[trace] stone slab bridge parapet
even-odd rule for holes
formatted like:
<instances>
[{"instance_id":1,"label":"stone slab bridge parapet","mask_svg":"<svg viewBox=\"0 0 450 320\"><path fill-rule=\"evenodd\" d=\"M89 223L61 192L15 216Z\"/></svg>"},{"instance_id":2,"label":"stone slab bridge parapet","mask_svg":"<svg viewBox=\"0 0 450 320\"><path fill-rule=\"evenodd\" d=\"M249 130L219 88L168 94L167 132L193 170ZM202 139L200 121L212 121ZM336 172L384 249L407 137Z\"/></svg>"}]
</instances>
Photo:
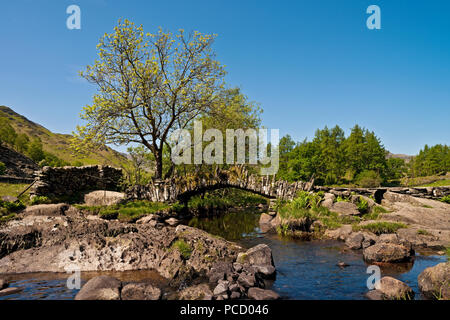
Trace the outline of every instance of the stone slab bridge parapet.
<instances>
[{"instance_id":1,"label":"stone slab bridge parapet","mask_svg":"<svg viewBox=\"0 0 450 320\"><path fill-rule=\"evenodd\" d=\"M225 188L235 188L247 191L270 198L291 200L296 196L299 191L312 191L317 192L322 191L344 196L355 194L374 197L377 203L380 203L384 193L388 191L396 193L431 199L438 199L450 194L450 187L404 188L334 188L330 187L314 186L314 181L306 182L301 181L293 182L289 182L281 180L275 180L275 176L268 176L250 175L244 168L234 167L229 170L216 171L214 174L202 173L203 174L181 176L163 180L155 180L147 185L135 185L127 190L127 199L134 199L148 200L156 202L174 202L179 201L183 203L187 202L190 197L209 191Z\"/></svg>"}]
</instances>

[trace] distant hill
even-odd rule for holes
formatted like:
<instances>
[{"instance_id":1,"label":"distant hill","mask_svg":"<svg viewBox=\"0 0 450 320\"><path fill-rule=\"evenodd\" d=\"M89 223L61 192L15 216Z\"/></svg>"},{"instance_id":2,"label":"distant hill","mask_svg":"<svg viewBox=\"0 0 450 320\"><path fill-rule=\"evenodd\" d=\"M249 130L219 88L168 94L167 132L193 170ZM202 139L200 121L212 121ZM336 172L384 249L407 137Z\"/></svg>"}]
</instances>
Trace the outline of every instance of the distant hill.
<instances>
[{"instance_id":1,"label":"distant hill","mask_svg":"<svg viewBox=\"0 0 450 320\"><path fill-rule=\"evenodd\" d=\"M388 153L387 158L399 158L405 160L406 163L410 162L414 157L414 156L402 154L393 154L389 152Z\"/></svg>"},{"instance_id":2,"label":"distant hill","mask_svg":"<svg viewBox=\"0 0 450 320\"><path fill-rule=\"evenodd\" d=\"M8 119L10 124L18 134L23 133L29 136L29 138L40 138L42 142L44 151L54 154L59 158L69 163L73 164L78 161L85 165L99 164L106 165L119 166L120 164L128 161L124 155L106 146L97 152L92 152L85 156L74 154L70 148L70 140L72 136L68 134L61 134L52 132L41 125L36 123L17 113L10 108L5 106L0 106L0 117L4 117Z\"/></svg>"}]
</instances>

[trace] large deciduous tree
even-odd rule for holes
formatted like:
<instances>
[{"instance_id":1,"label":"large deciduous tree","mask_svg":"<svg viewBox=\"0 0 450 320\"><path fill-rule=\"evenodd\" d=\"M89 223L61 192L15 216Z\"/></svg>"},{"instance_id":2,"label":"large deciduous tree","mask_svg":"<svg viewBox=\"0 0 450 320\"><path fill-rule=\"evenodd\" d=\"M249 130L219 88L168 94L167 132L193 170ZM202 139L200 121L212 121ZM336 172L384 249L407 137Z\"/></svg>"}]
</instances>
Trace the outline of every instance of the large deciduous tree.
<instances>
[{"instance_id":1,"label":"large deciduous tree","mask_svg":"<svg viewBox=\"0 0 450 320\"><path fill-rule=\"evenodd\" d=\"M215 36L201 33L196 31L187 36L182 29L176 34L165 32L160 28L156 34L144 33L143 26L138 26L125 19L116 26L113 33L104 35L97 46L99 59L92 66L88 66L81 74L86 79L97 86L98 92L94 95L92 104L85 107L81 116L86 121L86 125L77 127L74 142L76 151L102 144L113 144L117 145L133 143L142 144L151 151L155 159L155 178L161 178L163 169L163 147L168 145L168 138L173 130L186 127L194 118L208 111L223 86L224 69L216 59L212 46Z\"/></svg>"}]
</instances>

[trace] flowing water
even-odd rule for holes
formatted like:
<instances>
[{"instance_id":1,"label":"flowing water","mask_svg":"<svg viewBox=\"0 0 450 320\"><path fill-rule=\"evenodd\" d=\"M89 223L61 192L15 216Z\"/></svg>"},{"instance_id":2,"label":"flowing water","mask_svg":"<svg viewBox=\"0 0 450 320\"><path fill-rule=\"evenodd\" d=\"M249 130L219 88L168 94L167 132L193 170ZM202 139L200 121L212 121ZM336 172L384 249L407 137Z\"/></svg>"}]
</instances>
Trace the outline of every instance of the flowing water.
<instances>
[{"instance_id":1,"label":"flowing water","mask_svg":"<svg viewBox=\"0 0 450 320\"><path fill-rule=\"evenodd\" d=\"M271 288L277 292L285 299L365 299L364 295L367 291L367 280L370 274L366 273L367 266L362 259L362 252L345 250L345 246L342 242L334 241L299 241L280 238L278 235L261 233L258 222L260 214L253 212L229 212L218 217L210 218L193 218L188 225L202 229L212 234L220 236L228 240L237 242L244 247L248 248L261 243L267 244L272 250L277 273L276 280L271 284ZM10 283L10 287L19 287L22 291L12 295L0 297L0 300L5 299L73 299L79 290L67 289L66 282L69 275L65 274L43 273L32 274L12 275L7 277ZM416 300L421 298L417 284L417 277L426 268L447 260L446 256L428 256L417 254L414 263L406 265L398 265L394 268L388 269L382 269L382 276L389 275L407 283L416 293ZM164 292L169 292L166 281L154 271L129 271L125 272L90 272L81 274L83 284L92 277L107 274L118 278L123 281L148 281L162 288ZM341 268L337 266L337 262L345 262L349 267Z\"/></svg>"},{"instance_id":2,"label":"flowing water","mask_svg":"<svg viewBox=\"0 0 450 320\"><path fill-rule=\"evenodd\" d=\"M272 289L279 293L283 299L365 299L364 294L368 291L367 280L372 273L367 273L367 264L363 261L361 251L346 250L344 243L337 241L300 241L289 239L284 239L274 234L262 234L259 228L259 214L251 212L232 212L218 217L201 219L195 218L190 221L190 225L239 243L243 246L249 248L261 243L267 244L272 250L275 265L277 269L277 276L272 285ZM417 283L417 277L424 269L447 260L446 256L427 256L416 253L415 262L408 264L398 264L389 268L381 268L381 276L391 276L408 284L416 292L416 300L421 298ZM338 266L338 262L345 262L348 266L344 268Z\"/></svg>"}]
</instances>

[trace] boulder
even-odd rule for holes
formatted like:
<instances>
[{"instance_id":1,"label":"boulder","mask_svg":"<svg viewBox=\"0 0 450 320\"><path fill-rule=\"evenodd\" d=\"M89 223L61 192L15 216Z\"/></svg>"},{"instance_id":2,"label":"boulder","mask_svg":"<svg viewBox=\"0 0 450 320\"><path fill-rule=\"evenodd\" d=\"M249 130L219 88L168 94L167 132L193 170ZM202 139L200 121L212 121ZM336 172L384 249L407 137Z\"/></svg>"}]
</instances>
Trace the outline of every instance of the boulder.
<instances>
[{"instance_id":1,"label":"boulder","mask_svg":"<svg viewBox=\"0 0 450 320\"><path fill-rule=\"evenodd\" d=\"M120 300L120 289L122 284L118 279L108 276L99 276L89 280L81 289L76 296L74 300Z\"/></svg>"},{"instance_id":2,"label":"boulder","mask_svg":"<svg viewBox=\"0 0 450 320\"><path fill-rule=\"evenodd\" d=\"M69 208L69 204L60 203L58 204L44 204L29 206L24 210L24 214L26 215L37 216L61 216L65 214L65 213Z\"/></svg>"},{"instance_id":3,"label":"boulder","mask_svg":"<svg viewBox=\"0 0 450 320\"><path fill-rule=\"evenodd\" d=\"M173 217L171 218L170 218L166 220L165 219L165 223L166 223L171 226L176 226L180 223L179 220Z\"/></svg>"},{"instance_id":4,"label":"boulder","mask_svg":"<svg viewBox=\"0 0 450 320\"><path fill-rule=\"evenodd\" d=\"M382 295L384 300L412 300L414 297L414 291L407 285L401 281L391 277L385 276L378 281L375 285L375 287Z\"/></svg>"},{"instance_id":5,"label":"boulder","mask_svg":"<svg viewBox=\"0 0 450 320\"><path fill-rule=\"evenodd\" d=\"M274 229L276 230L277 227L281 225L281 219L278 213L270 222L270 226Z\"/></svg>"},{"instance_id":6,"label":"boulder","mask_svg":"<svg viewBox=\"0 0 450 320\"><path fill-rule=\"evenodd\" d=\"M214 296L220 296L226 294L227 294L229 287L229 281L225 280L220 280L219 279L218 284L215 288L213 292Z\"/></svg>"},{"instance_id":7,"label":"boulder","mask_svg":"<svg viewBox=\"0 0 450 320\"><path fill-rule=\"evenodd\" d=\"M272 290L268 290L259 288L254 288L254 287L249 289L247 294L250 299L259 300L276 300L280 298L278 294Z\"/></svg>"},{"instance_id":8,"label":"boulder","mask_svg":"<svg viewBox=\"0 0 450 320\"><path fill-rule=\"evenodd\" d=\"M213 294L207 284L200 284L198 285L192 286L184 289L180 292L179 299L182 300L212 300Z\"/></svg>"},{"instance_id":9,"label":"boulder","mask_svg":"<svg viewBox=\"0 0 450 320\"><path fill-rule=\"evenodd\" d=\"M159 288L155 287L148 283L140 283L130 283L124 286L121 292L121 300L159 300L163 294Z\"/></svg>"},{"instance_id":10,"label":"boulder","mask_svg":"<svg viewBox=\"0 0 450 320\"><path fill-rule=\"evenodd\" d=\"M391 263L402 262L406 262L411 261L412 257L410 249L402 245L389 243L378 243L363 250L363 254L364 260L368 262Z\"/></svg>"},{"instance_id":11,"label":"boulder","mask_svg":"<svg viewBox=\"0 0 450 320\"><path fill-rule=\"evenodd\" d=\"M448 261L436 265L436 266L427 268L419 275L418 280L418 285L420 290L424 296L428 299L437 299L450 300L450 261Z\"/></svg>"},{"instance_id":12,"label":"boulder","mask_svg":"<svg viewBox=\"0 0 450 320\"><path fill-rule=\"evenodd\" d=\"M364 241L362 243L362 248L364 249L377 243L378 241L378 236L370 232L363 232L364 237Z\"/></svg>"},{"instance_id":13,"label":"boulder","mask_svg":"<svg viewBox=\"0 0 450 320\"><path fill-rule=\"evenodd\" d=\"M244 287L247 288L255 286L256 282L255 274L251 273L242 272L239 276L237 280L238 283Z\"/></svg>"},{"instance_id":14,"label":"boulder","mask_svg":"<svg viewBox=\"0 0 450 320\"><path fill-rule=\"evenodd\" d=\"M209 279L209 282L214 285L218 283L218 281L223 280L228 276L226 275L233 273L233 267L231 263L227 262L220 261L215 263L214 263L210 269L207 275Z\"/></svg>"},{"instance_id":15,"label":"boulder","mask_svg":"<svg viewBox=\"0 0 450 320\"><path fill-rule=\"evenodd\" d=\"M372 300L384 300L382 291L377 290L369 290L365 295L367 299Z\"/></svg>"},{"instance_id":16,"label":"boulder","mask_svg":"<svg viewBox=\"0 0 450 320\"><path fill-rule=\"evenodd\" d=\"M260 244L251 248L243 253L239 253L236 262L243 264L258 265L274 265L273 261L272 252L269 246L265 244Z\"/></svg>"},{"instance_id":17,"label":"boulder","mask_svg":"<svg viewBox=\"0 0 450 320\"><path fill-rule=\"evenodd\" d=\"M265 224L269 224L270 222L274 217L268 214L264 213L262 213L260 217L259 223L260 225Z\"/></svg>"},{"instance_id":18,"label":"boulder","mask_svg":"<svg viewBox=\"0 0 450 320\"><path fill-rule=\"evenodd\" d=\"M342 241L346 240L349 235L352 234L352 226L350 225L345 225L341 227L334 230L326 230L325 232L325 236L332 239L342 240Z\"/></svg>"},{"instance_id":19,"label":"boulder","mask_svg":"<svg viewBox=\"0 0 450 320\"><path fill-rule=\"evenodd\" d=\"M13 287L8 287L1 290L0 291L0 297L14 294L21 292L22 290L21 288Z\"/></svg>"},{"instance_id":20,"label":"boulder","mask_svg":"<svg viewBox=\"0 0 450 320\"><path fill-rule=\"evenodd\" d=\"M239 299L241 297L241 293L236 291L234 292L232 292L230 296L230 299L235 300L235 299Z\"/></svg>"},{"instance_id":21,"label":"boulder","mask_svg":"<svg viewBox=\"0 0 450 320\"><path fill-rule=\"evenodd\" d=\"M322 206L327 208L330 209L333 207L334 201L333 199L324 199L321 203Z\"/></svg>"},{"instance_id":22,"label":"boulder","mask_svg":"<svg viewBox=\"0 0 450 320\"><path fill-rule=\"evenodd\" d=\"M9 282L8 284L7 280L3 279L0 278L0 290L7 288L9 286Z\"/></svg>"},{"instance_id":23,"label":"boulder","mask_svg":"<svg viewBox=\"0 0 450 320\"><path fill-rule=\"evenodd\" d=\"M355 232L357 233L353 233L350 235L348 237L345 241L345 244L351 249L357 250L362 248L362 244L364 240L364 236L362 232Z\"/></svg>"},{"instance_id":24,"label":"boulder","mask_svg":"<svg viewBox=\"0 0 450 320\"><path fill-rule=\"evenodd\" d=\"M335 202L332 206L330 210L341 214L342 215L360 215L360 213L356 205L350 202L341 201L339 202Z\"/></svg>"},{"instance_id":25,"label":"boulder","mask_svg":"<svg viewBox=\"0 0 450 320\"><path fill-rule=\"evenodd\" d=\"M276 273L276 270L274 266L270 265L254 265L252 266L256 273L260 274L262 278L268 279L274 277Z\"/></svg>"},{"instance_id":26,"label":"boulder","mask_svg":"<svg viewBox=\"0 0 450 320\"><path fill-rule=\"evenodd\" d=\"M89 206L107 206L117 204L123 201L126 197L125 193L111 191L101 190L97 190L86 194L84 197L84 203Z\"/></svg>"},{"instance_id":27,"label":"boulder","mask_svg":"<svg viewBox=\"0 0 450 320\"><path fill-rule=\"evenodd\" d=\"M153 221L157 221L157 216L154 214L149 214L145 216L136 221L137 224L145 224L149 223Z\"/></svg>"}]
</instances>

